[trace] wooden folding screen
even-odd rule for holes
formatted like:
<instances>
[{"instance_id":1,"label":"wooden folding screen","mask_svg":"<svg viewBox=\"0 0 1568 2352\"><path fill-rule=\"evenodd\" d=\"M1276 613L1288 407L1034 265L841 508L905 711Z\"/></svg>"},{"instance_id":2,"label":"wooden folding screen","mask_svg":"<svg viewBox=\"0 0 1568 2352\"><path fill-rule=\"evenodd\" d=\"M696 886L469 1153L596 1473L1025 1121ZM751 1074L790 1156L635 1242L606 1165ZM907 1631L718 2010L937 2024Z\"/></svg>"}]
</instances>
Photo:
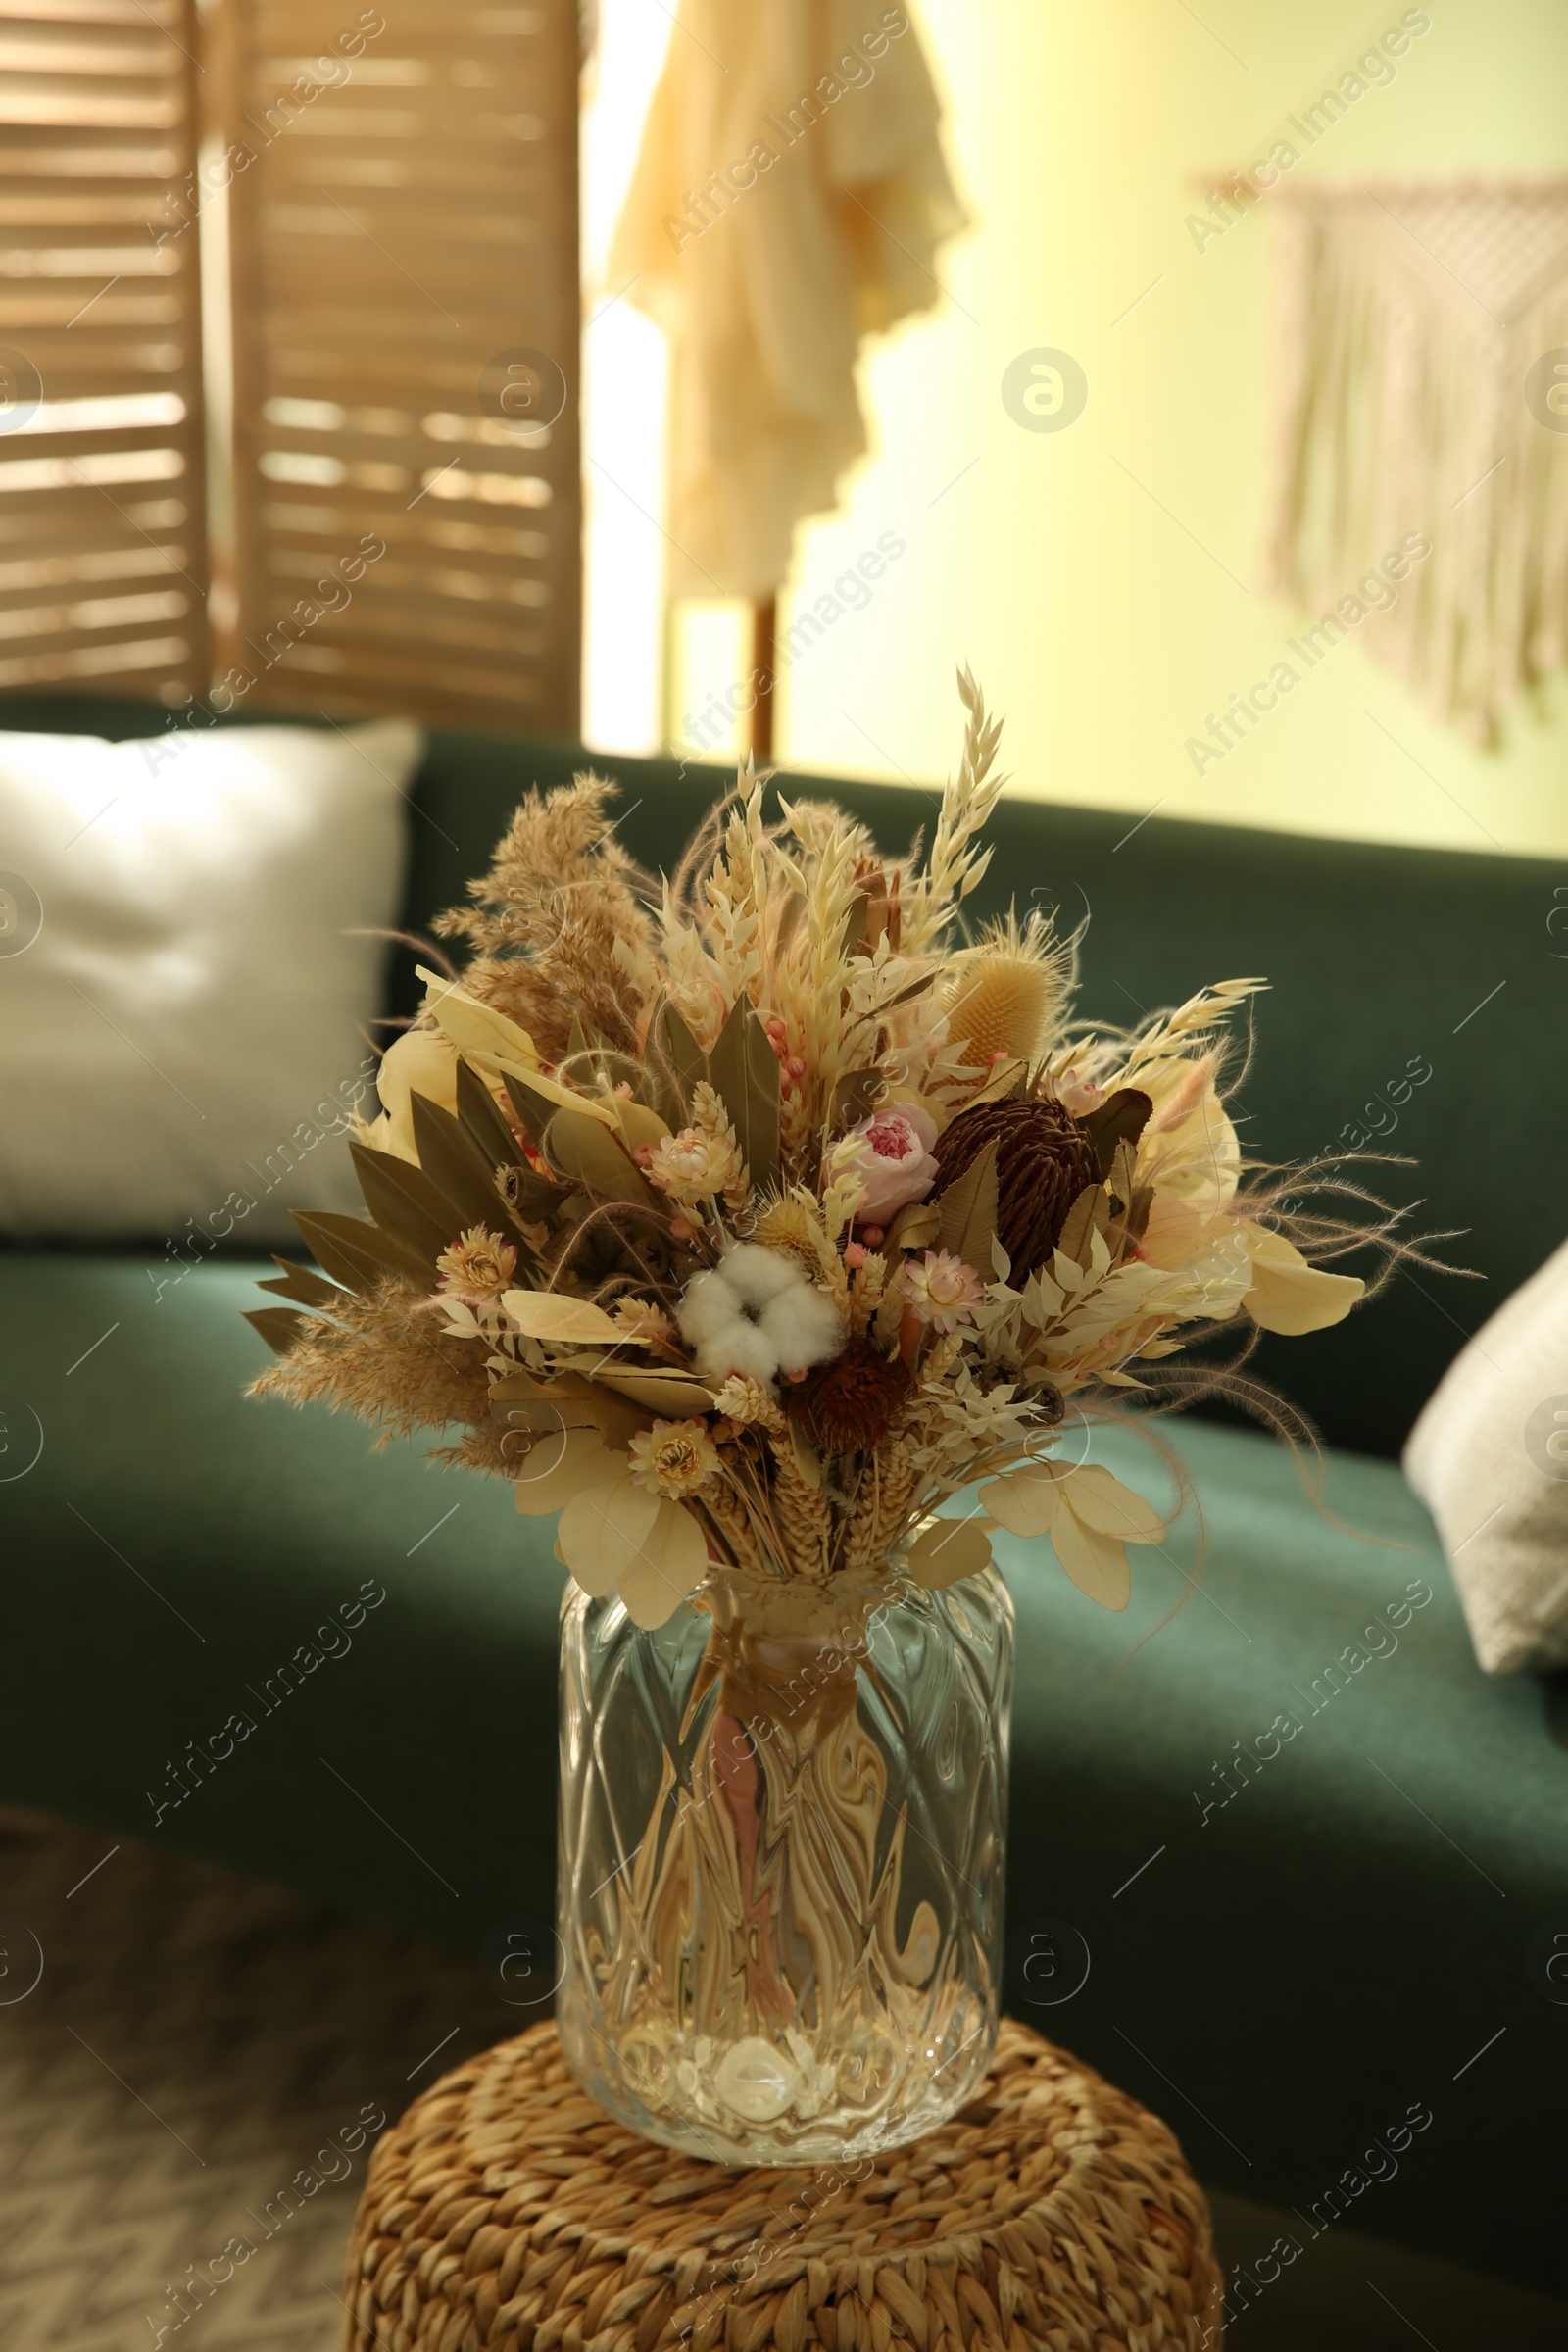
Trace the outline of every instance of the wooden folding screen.
<instances>
[{"instance_id":1,"label":"wooden folding screen","mask_svg":"<svg viewBox=\"0 0 1568 2352\"><path fill-rule=\"evenodd\" d=\"M525 6L432 0L220 0L227 50L213 55L226 156L234 323L234 507L238 625L218 647L218 670L254 704L347 712L385 710L574 734L578 718L580 554L577 408L576 13L566 0Z\"/></svg>"},{"instance_id":2,"label":"wooden folding screen","mask_svg":"<svg viewBox=\"0 0 1568 2352\"><path fill-rule=\"evenodd\" d=\"M184 699L209 684L198 236L187 227L196 160L196 37L191 0L0 0L0 689L56 686Z\"/></svg>"}]
</instances>

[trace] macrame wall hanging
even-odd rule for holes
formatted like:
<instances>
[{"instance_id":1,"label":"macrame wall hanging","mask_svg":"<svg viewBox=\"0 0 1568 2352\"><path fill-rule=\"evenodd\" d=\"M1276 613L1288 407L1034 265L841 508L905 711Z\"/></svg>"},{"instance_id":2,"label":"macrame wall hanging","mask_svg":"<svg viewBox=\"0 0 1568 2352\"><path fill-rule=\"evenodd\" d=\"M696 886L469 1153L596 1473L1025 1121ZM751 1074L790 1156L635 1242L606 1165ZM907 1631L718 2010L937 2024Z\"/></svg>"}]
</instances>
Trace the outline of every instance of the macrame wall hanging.
<instances>
[{"instance_id":1,"label":"macrame wall hanging","mask_svg":"<svg viewBox=\"0 0 1568 2352\"><path fill-rule=\"evenodd\" d=\"M1317 616L1368 602L1356 585L1406 538L1430 541L1431 555L1409 567L1391 606L1367 613L1366 642L1442 716L1487 742L1521 692L1568 660L1568 181L1432 180L1284 189L1275 497L1268 559L1271 587Z\"/></svg>"}]
</instances>

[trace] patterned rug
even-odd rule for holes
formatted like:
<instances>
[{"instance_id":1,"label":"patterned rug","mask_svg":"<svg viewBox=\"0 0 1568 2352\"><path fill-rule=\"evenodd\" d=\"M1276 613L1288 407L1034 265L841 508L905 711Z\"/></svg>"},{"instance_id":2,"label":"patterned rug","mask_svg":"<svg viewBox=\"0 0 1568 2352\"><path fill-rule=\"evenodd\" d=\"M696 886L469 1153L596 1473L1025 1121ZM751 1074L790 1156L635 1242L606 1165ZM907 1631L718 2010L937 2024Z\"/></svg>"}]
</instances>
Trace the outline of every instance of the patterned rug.
<instances>
[{"instance_id":1,"label":"patterned rug","mask_svg":"<svg viewBox=\"0 0 1568 2352\"><path fill-rule=\"evenodd\" d=\"M342 2259L378 2117L393 2118L448 2066L536 2018L487 1993L476 1966L216 1869L8 1811L0 1812L0 2345L8 2352L335 2352L342 2339Z\"/></svg>"},{"instance_id":2,"label":"patterned rug","mask_svg":"<svg viewBox=\"0 0 1568 2352\"><path fill-rule=\"evenodd\" d=\"M375 2128L460 2060L519 2031L543 2012L506 2003L472 1964L216 1868L0 1807L0 2352L340 2352L342 2263ZM1250 2352L1403 2352L1423 2342L1438 2352L1560 2352L1568 2337L1564 2308L1410 2255L1348 2236L1319 2248L1235 2333ZM1226 2264L1244 2260L1290 2224L1288 2216L1216 2196L1216 2231Z\"/></svg>"}]
</instances>

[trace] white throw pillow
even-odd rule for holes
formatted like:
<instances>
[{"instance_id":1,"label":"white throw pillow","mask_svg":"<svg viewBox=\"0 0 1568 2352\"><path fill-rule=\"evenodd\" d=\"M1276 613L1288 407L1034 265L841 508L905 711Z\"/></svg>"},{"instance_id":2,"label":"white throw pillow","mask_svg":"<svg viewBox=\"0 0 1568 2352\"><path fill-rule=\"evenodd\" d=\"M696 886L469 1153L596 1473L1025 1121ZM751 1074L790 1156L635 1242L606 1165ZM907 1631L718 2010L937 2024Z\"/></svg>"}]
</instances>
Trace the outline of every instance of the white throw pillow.
<instances>
[{"instance_id":1,"label":"white throw pillow","mask_svg":"<svg viewBox=\"0 0 1568 2352\"><path fill-rule=\"evenodd\" d=\"M360 1206L346 1151L316 1146L370 1095L386 945L351 932L395 923L406 858L406 789L422 756L420 730L400 720L339 730L277 726L191 730L139 742L0 733L0 1231L14 1237L152 1242L160 1258L187 1263L229 1236L262 1246L298 1241L289 1208Z\"/></svg>"},{"instance_id":2,"label":"white throw pillow","mask_svg":"<svg viewBox=\"0 0 1568 2352\"><path fill-rule=\"evenodd\" d=\"M1407 1443L1402 1461L1409 1483L1433 1514L1450 1563L1479 1660L1489 1672L1550 1671L1568 1665L1568 1249L1567 1243L1474 1335L1428 1401Z\"/></svg>"}]
</instances>

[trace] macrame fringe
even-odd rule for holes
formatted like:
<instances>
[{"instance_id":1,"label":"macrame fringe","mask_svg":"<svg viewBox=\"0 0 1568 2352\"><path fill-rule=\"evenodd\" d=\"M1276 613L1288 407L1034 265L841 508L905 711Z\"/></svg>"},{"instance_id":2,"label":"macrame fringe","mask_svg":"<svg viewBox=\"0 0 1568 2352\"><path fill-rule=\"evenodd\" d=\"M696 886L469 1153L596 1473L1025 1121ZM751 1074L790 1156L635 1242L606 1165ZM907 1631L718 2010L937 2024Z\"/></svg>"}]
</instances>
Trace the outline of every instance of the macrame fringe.
<instances>
[{"instance_id":1,"label":"macrame fringe","mask_svg":"<svg viewBox=\"0 0 1568 2352\"><path fill-rule=\"evenodd\" d=\"M1526 373L1544 355L1568 346L1568 181L1532 188L1420 183L1366 189L1296 189L1281 207L1282 262L1273 518L1267 561L1270 587L1313 614L1333 615L1374 567L1417 533L1432 547L1397 585L1397 602L1357 626L1379 660L1404 679L1441 717L1491 743L1507 709L1568 655L1568 433L1549 428L1526 401Z\"/></svg>"}]
</instances>

